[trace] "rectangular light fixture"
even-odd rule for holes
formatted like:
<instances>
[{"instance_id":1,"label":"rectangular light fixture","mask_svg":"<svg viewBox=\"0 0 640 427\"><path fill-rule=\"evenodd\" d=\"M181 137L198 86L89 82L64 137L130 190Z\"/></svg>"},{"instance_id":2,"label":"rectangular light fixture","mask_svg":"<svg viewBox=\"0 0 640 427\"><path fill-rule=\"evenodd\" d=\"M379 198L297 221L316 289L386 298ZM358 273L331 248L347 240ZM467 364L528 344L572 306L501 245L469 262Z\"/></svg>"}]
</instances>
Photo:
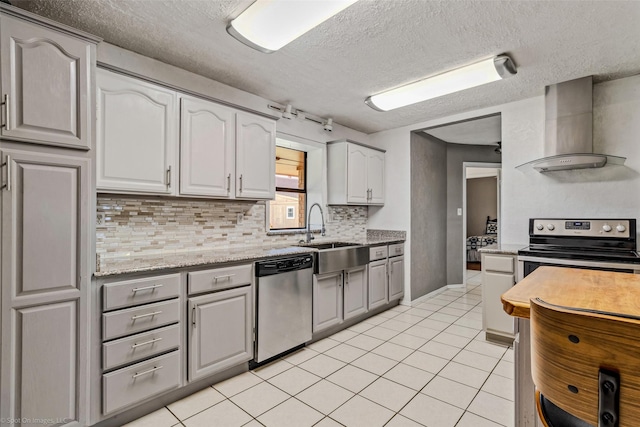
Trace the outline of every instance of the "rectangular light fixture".
<instances>
[{"instance_id":1,"label":"rectangular light fixture","mask_svg":"<svg viewBox=\"0 0 640 427\"><path fill-rule=\"evenodd\" d=\"M358 0L257 0L241 14L227 25L227 32L243 43L255 49L265 53L271 53L276 51L318 25L356 2Z\"/></svg>"},{"instance_id":2,"label":"rectangular light fixture","mask_svg":"<svg viewBox=\"0 0 640 427\"><path fill-rule=\"evenodd\" d=\"M374 109L380 111L386 111L431 99L488 83L512 76L517 73L516 67L508 56L500 55L463 67L449 71L369 97L364 102Z\"/></svg>"}]
</instances>

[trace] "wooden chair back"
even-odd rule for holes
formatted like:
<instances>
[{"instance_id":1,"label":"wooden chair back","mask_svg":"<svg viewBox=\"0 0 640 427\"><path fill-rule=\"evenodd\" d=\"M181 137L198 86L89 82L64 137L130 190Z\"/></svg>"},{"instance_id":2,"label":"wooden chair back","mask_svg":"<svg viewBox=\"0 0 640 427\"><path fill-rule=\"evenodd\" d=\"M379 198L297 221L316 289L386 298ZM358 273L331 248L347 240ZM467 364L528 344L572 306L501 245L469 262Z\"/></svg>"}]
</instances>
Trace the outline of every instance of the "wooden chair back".
<instances>
[{"instance_id":1,"label":"wooden chair back","mask_svg":"<svg viewBox=\"0 0 640 427\"><path fill-rule=\"evenodd\" d=\"M599 369L605 369L619 373L619 427L640 427L640 318L622 317L612 313L597 312L552 305L538 299L532 299L530 306L531 330L531 366L533 380L537 390L547 399L563 410L594 426L599 426Z\"/></svg>"}]
</instances>

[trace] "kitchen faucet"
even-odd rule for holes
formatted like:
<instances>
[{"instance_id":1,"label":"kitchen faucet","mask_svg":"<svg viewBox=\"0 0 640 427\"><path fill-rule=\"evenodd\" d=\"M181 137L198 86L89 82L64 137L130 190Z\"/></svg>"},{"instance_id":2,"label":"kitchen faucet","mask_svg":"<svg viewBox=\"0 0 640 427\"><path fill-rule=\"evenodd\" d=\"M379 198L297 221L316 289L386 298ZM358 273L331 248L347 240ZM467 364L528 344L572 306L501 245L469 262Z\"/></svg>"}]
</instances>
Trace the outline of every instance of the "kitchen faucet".
<instances>
[{"instance_id":1,"label":"kitchen faucet","mask_svg":"<svg viewBox=\"0 0 640 427\"><path fill-rule=\"evenodd\" d=\"M324 220L323 211L319 203L313 203L309 209L308 214L307 222L306 243L310 243L312 239L315 239L312 235L311 230L310 220L311 212L314 206L317 206L320 211L322 222L321 235L325 237L325 224Z\"/></svg>"}]
</instances>

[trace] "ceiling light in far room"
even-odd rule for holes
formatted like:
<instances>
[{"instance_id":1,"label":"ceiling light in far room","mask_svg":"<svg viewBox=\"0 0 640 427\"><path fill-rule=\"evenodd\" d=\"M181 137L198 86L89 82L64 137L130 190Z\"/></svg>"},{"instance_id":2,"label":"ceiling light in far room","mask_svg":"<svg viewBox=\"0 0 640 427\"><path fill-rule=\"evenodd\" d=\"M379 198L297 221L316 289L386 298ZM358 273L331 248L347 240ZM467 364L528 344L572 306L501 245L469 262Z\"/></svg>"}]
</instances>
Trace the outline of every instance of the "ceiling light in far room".
<instances>
[{"instance_id":1,"label":"ceiling light in far room","mask_svg":"<svg viewBox=\"0 0 640 427\"><path fill-rule=\"evenodd\" d=\"M333 130L333 120L332 118L328 118L325 123L323 127L324 130L330 132Z\"/></svg>"},{"instance_id":2,"label":"ceiling light in far room","mask_svg":"<svg viewBox=\"0 0 640 427\"><path fill-rule=\"evenodd\" d=\"M292 110L292 106L293 105L289 104L287 105L286 105L285 109L282 113L282 117L286 119L292 119L293 117Z\"/></svg>"},{"instance_id":3,"label":"ceiling light in far room","mask_svg":"<svg viewBox=\"0 0 640 427\"><path fill-rule=\"evenodd\" d=\"M449 71L375 95L368 97L364 102L375 110L386 111L420 102L467 89L509 77L518 73L512 59L505 55L500 55L463 67Z\"/></svg>"},{"instance_id":4,"label":"ceiling light in far room","mask_svg":"<svg viewBox=\"0 0 640 427\"><path fill-rule=\"evenodd\" d=\"M241 42L248 46L265 53L271 53L281 48L321 23L355 3L358 0L307 0L303 1L279 0L257 0L228 24L227 29L228 33Z\"/></svg>"}]
</instances>

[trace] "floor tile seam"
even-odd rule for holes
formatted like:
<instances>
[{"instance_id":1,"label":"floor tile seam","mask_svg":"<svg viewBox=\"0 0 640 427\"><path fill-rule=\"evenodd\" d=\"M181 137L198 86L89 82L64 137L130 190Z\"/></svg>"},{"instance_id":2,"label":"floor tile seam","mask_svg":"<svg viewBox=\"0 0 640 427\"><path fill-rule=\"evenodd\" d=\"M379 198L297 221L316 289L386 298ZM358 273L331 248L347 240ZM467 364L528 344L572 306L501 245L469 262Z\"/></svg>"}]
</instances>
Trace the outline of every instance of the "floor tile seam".
<instances>
[{"instance_id":1,"label":"floor tile seam","mask_svg":"<svg viewBox=\"0 0 640 427\"><path fill-rule=\"evenodd\" d=\"M228 398L224 400L227 400L232 404L238 408L243 412L247 414L252 420L256 418L241 407L230 399ZM212 406L215 406L224 402L225 401L222 401L215 405ZM244 424L246 424L251 421L251 420L246 423ZM260 415L262 415L261 413ZM185 420L186 422L186 419Z\"/></svg>"},{"instance_id":2,"label":"floor tile seam","mask_svg":"<svg viewBox=\"0 0 640 427\"><path fill-rule=\"evenodd\" d=\"M324 413L296 397L296 395L289 395L289 398L279 403L263 413L258 416L261 416L281 405L282 405L292 399L293 399L302 404L306 406L316 412L322 415L322 418L317 422L319 422L324 418L328 416L328 415ZM259 422L260 421L256 419L256 421L258 421Z\"/></svg>"},{"instance_id":3,"label":"floor tile seam","mask_svg":"<svg viewBox=\"0 0 640 427\"><path fill-rule=\"evenodd\" d=\"M467 413L473 414L473 415L488 421L494 424L504 427L506 427L505 425L498 422L494 420L492 420L484 416L482 416L471 411L465 410L465 413L469 412ZM460 421L461 420L457 421L460 422ZM464 414L463 415L464 417ZM456 425L457 427L457 424Z\"/></svg>"},{"instance_id":4,"label":"floor tile seam","mask_svg":"<svg viewBox=\"0 0 640 427\"><path fill-rule=\"evenodd\" d=\"M169 405L164 406L171 414L173 416L178 420L178 423L182 424L183 419L182 421L173 411L170 410ZM175 426L177 424L172 424L172 426ZM174 403L176 402L173 402L170 404ZM215 403L214 405L211 406L215 406ZM190 417L185 418L186 419ZM217 402L220 403L222 402ZM208 407L207 409L209 409ZM200 412L202 412L201 410Z\"/></svg>"},{"instance_id":5,"label":"floor tile seam","mask_svg":"<svg viewBox=\"0 0 640 427\"><path fill-rule=\"evenodd\" d=\"M368 398L360 393L365 390L364 389L360 392L356 394L359 395L359 396L373 403L391 411L395 413L394 414L391 418L397 414L412 400L421 392L418 391L413 390L415 389L409 389L414 393L412 397L397 411L377 402L376 402L369 398Z\"/></svg>"},{"instance_id":6,"label":"floor tile seam","mask_svg":"<svg viewBox=\"0 0 640 427\"><path fill-rule=\"evenodd\" d=\"M293 397L307 389L311 387L319 382L323 379L316 374L312 373L308 371L304 371L319 378L318 380L294 394L291 394L291 393L276 385L267 380L264 381L268 383L270 384L270 385L287 394L291 397ZM271 378L274 378L278 375L275 376ZM301 369L303 368L298 368Z\"/></svg>"},{"instance_id":7,"label":"floor tile seam","mask_svg":"<svg viewBox=\"0 0 640 427\"><path fill-rule=\"evenodd\" d=\"M484 372L489 372L489 373L493 372L499 361L492 367L490 371L488 371L485 369L480 368L477 366L471 365L467 363L462 362L457 360L451 359L451 361L453 361L462 365L474 368L480 370ZM463 348L461 351L464 350ZM489 357L491 356L486 356Z\"/></svg>"},{"instance_id":8,"label":"floor tile seam","mask_svg":"<svg viewBox=\"0 0 640 427\"><path fill-rule=\"evenodd\" d=\"M317 426L317 425L325 419L327 419L327 418L336 423L340 426L344 427L348 427L343 424L332 418L328 415L325 415L324 417L312 426L313 427Z\"/></svg>"}]
</instances>

